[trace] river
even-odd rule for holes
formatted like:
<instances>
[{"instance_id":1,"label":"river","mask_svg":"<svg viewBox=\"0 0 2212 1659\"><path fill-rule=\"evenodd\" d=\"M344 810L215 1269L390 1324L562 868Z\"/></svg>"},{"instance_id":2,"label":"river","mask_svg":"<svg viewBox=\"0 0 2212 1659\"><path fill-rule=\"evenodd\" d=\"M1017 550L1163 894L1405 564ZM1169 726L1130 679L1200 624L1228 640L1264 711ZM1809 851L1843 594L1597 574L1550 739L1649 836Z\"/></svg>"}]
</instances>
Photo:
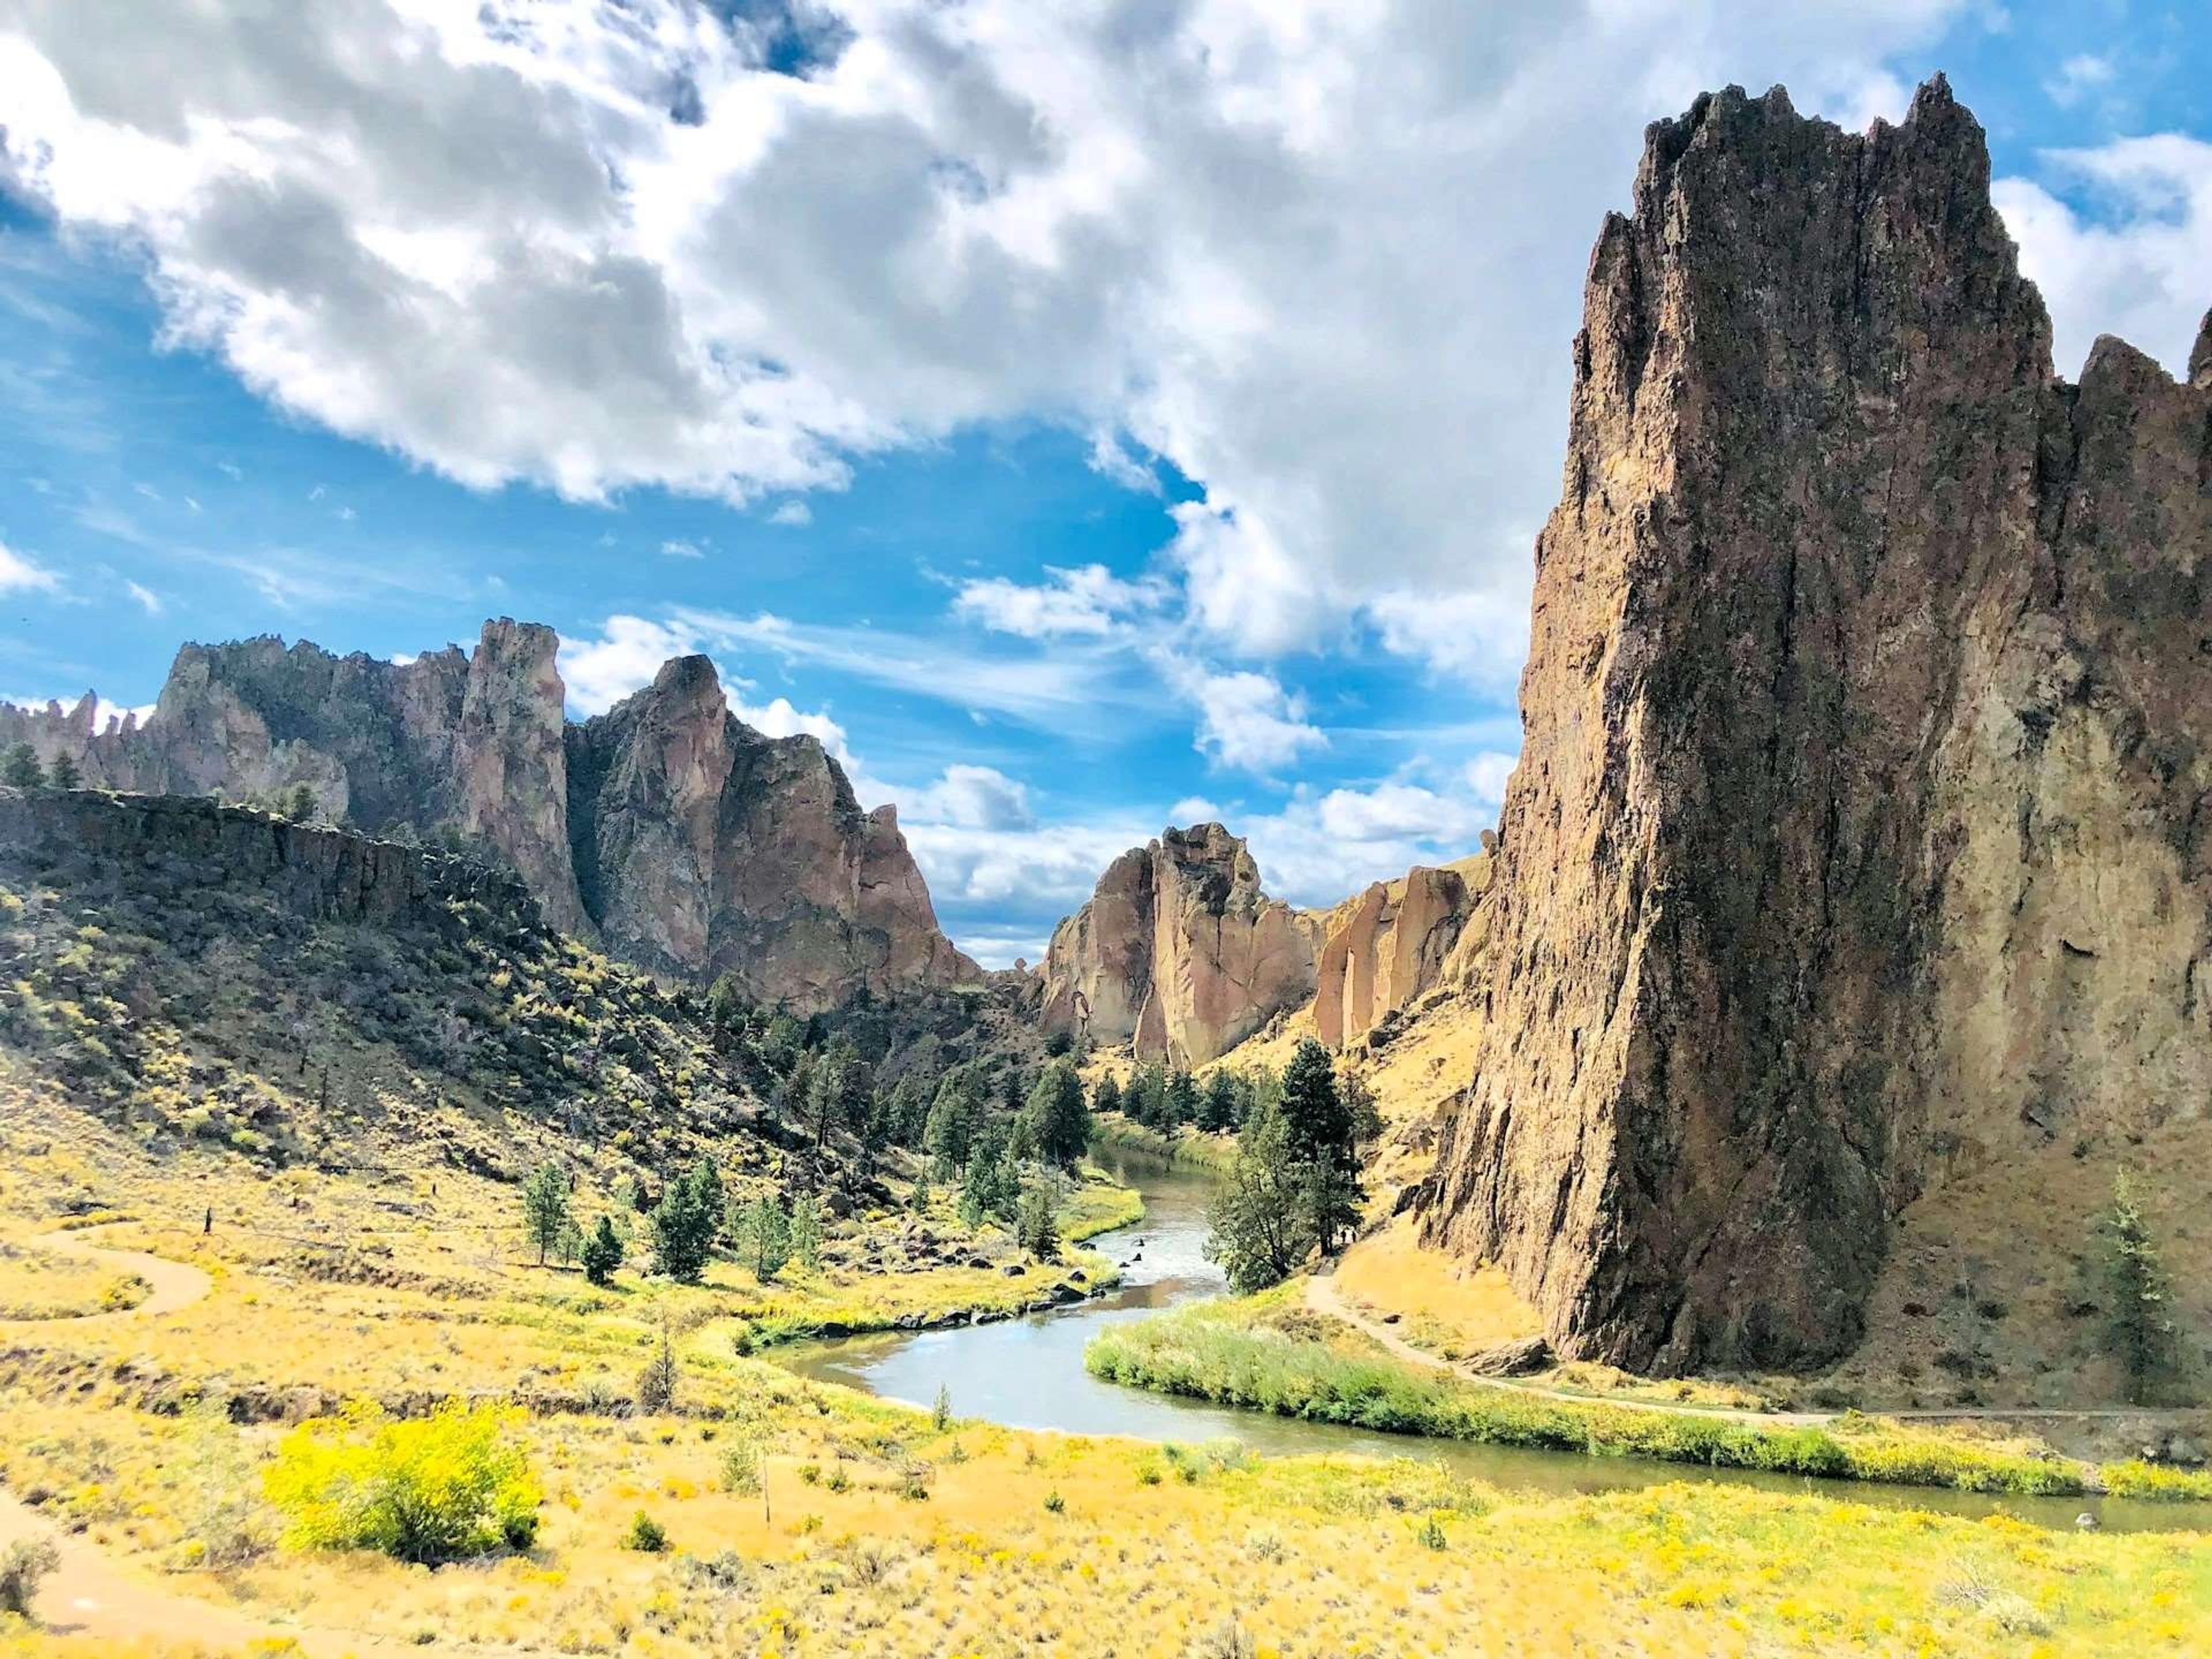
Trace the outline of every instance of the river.
<instances>
[{"instance_id":1,"label":"river","mask_svg":"<svg viewBox=\"0 0 2212 1659\"><path fill-rule=\"evenodd\" d=\"M1210 1177L1140 1153L1102 1148L1097 1163L1143 1194L1147 1213L1140 1224L1091 1239L1087 1245L1121 1265L1122 1282L1115 1291L1082 1304L1020 1319L923 1332L878 1334L781 1348L773 1357L798 1375L925 1407L945 1389L957 1413L1024 1428L1195 1443L1231 1437L1258 1455L1341 1453L1429 1459L1500 1487L1562 1495L1631 1489L1676 1481L1716 1481L1778 1492L1818 1492L1838 1498L1973 1516L2004 1512L2036 1523L2071 1528L2084 1511L2118 1530L2212 1528L2205 1506L2150 1504L2092 1497L2035 1498L1830 1481L1628 1458L1595 1457L1386 1434L1208 1404L1103 1382L1084 1369L1084 1346L1103 1327L1227 1291L1224 1275L1202 1255Z\"/></svg>"}]
</instances>

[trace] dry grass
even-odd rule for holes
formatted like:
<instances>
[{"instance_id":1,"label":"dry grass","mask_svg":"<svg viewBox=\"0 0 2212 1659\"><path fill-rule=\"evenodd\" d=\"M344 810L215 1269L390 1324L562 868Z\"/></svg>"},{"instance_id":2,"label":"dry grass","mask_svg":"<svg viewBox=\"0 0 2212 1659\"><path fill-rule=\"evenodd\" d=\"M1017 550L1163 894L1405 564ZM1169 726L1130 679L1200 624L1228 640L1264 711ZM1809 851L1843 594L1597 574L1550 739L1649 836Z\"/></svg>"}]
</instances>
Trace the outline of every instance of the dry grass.
<instances>
[{"instance_id":1,"label":"dry grass","mask_svg":"<svg viewBox=\"0 0 2212 1659\"><path fill-rule=\"evenodd\" d=\"M722 1340L744 1277L680 1294L625 1280L610 1293L524 1266L501 1218L512 1190L456 1172L396 1171L375 1185L199 1153L169 1163L50 1116L42 1153L10 1143L0 1205L17 1231L44 1223L62 1194L138 1213L145 1241L211 1268L213 1294L178 1315L21 1340L0 1364L0 1482L174 1592L409 1642L417 1636L579 1654L896 1655L1073 1653L1179 1659L1230 1621L1281 1659L1357 1653L2019 1654L2020 1633L1987 1609L2034 1608L2052 1653L2182 1653L2212 1617L2212 1548L2189 1536L2081 1535L1706 1486L1587 1498L1525 1498L1461 1483L1421 1464L1184 1455L1169 1467L1155 1448L956 1424L938 1433L926 1415L800 1382ZM208 1540L276 1536L255 1494L281 1417L355 1389L415 1403L442 1394L514 1398L537 1407L520 1430L549 1498L532 1553L429 1572L365 1556L234 1548L230 1567L210 1565ZM626 1401L664 1313L679 1328L679 1415L635 1418ZM205 1191L219 1212L212 1239L155 1231ZM765 1454L765 1492L726 1489L726 1453ZM641 1509L668 1531L665 1555L622 1547ZM249 1423L176 1407L199 1395L227 1397ZM1965 1572L1992 1591L1978 1602L1947 1594ZM311 1250L296 1238L340 1239L343 1251Z\"/></svg>"},{"instance_id":2,"label":"dry grass","mask_svg":"<svg viewBox=\"0 0 2212 1659\"><path fill-rule=\"evenodd\" d=\"M1504 1272L1489 1263L1469 1267L1445 1255L1421 1248L1411 1218L1398 1218L1348 1249L1334 1272L1336 1290L1356 1306L1400 1315L1401 1334L1412 1343L1448 1358L1456 1358L1510 1340L1540 1333L1542 1324L1533 1309L1514 1291Z\"/></svg>"}]
</instances>

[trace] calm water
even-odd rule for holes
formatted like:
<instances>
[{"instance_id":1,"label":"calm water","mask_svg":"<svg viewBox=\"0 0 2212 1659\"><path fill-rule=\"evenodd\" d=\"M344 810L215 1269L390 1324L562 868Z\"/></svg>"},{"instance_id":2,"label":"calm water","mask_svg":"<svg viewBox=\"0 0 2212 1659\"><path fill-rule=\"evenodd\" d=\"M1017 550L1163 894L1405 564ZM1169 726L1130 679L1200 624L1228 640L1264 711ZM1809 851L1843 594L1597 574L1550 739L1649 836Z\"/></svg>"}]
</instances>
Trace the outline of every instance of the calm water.
<instances>
[{"instance_id":1,"label":"calm water","mask_svg":"<svg viewBox=\"0 0 2212 1659\"><path fill-rule=\"evenodd\" d=\"M2070 1527L2085 1510L2117 1529L2212 1528L2201 1506L2150 1505L2093 1498L2052 1499L2003 1498L1718 1470L1637 1459L1588 1457L1368 1431L1206 1404L1102 1382L1084 1369L1084 1346L1103 1327L1227 1291L1222 1273L1202 1256L1209 1178L1138 1154L1107 1150L1097 1161L1143 1193L1148 1214L1139 1226L1098 1237L1088 1245L1122 1266L1123 1283L1114 1293L1074 1306L1017 1320L920 1333L883 1334L788 1347L773 1356L799 1375L926 1407L945 1387L957 1414L1027 1428L1182 1443L1231 1437L1259 1455L1338 1453L1421 1457L1503 1487L1561 1493L1597 1492L1679 1481L1718 1481L1778 1492L1814 1491L1860 1501L1977 1516L2003 1512L2047 1525Z\"/></svg>"}]
</instances>

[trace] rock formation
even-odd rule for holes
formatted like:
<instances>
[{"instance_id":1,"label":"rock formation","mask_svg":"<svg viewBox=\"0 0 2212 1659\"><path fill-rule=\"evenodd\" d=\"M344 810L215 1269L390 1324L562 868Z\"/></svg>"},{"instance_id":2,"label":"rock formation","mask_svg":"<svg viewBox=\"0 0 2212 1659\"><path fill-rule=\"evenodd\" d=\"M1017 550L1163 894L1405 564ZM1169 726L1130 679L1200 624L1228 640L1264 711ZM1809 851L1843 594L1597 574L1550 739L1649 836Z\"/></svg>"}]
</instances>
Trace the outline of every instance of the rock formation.
<instances>
[{"instance_id":1,"label":"rock formation","mask_svg":"<svg viewBox=\"0 0 2212 1659\"><path fill-rule=\"evenodd\" d=\"M0 744L28 739L46 759L68 752L89 785L134 791L273 800L305 784L327 814L370 835L453 836L513 865L550 921L659 971L707 976L732 971L751 997L811 1011L840 1002L861 988L880 994L972 981L979 972L939 930L925 885L889 808L863 813L838 763L809 735L770 740L735 719L705 657L672 661L652 685L605 716L568 725L553 630L501 618L486 623L473 654L452 647L401 664L268 638L180 650L151 720L94 730L94 702L40 711L0 708Z\"/></svg>"},{"instance_id":2,"label":"rock formation","mask_svg":"<svg viewBox=\"0 0 2212 1659\"><path fill-rule=\"evenodd\" d=\"M444 907L455 899L475 899L524 925L537 925L538 908L518 877L483 863L220 804L207 796L113 796L88 791L28 793L0 787L0 846L23 848L61 860L90 854L127 868L143 866L188 878L196 889L230 888L264 893L305 919L381 925L451 925Z\"/></svg>"},{"instance_id":3,"label":"rock formation","mask_svg":"<svg viewBox=\"0 0 2212 1659\"><path fill-rule=\"evenodd\" d=\"M1192 1068L1223 1054L1278 1012L1303 1005L1313 994L1318 928L1314 920L1261 891L1258 869L1242 841L1217 823L1169 830L1155 842L1121 855L1104 872L1091 901L1055 928L1046 957L1041 1017L1046 1028L1110 1043L1131 1042L1139 1056Z\"/></svg>"},{"instance_id":4,"label":"rock formation","mask_svg":"<svg viewBox=\"0 0 2212 1659\"><path fill-rule=\"evenodd\" d=\"M2212 322L2182 386L2121 341L2099 340L2076 387L2053 377L2048 319L1990 203L1983 134L1940 78L1920 89L1906 121L1855 137L1733 88L1650 130L1631 216L1607 219L1589 266L1562 500L1540 538L1521 763L1506 793L1475 1075L1421 1203L1429 1240L1503 1263L1565 1352L1644 1368L1804 1365L1850 1346L1894 1214L1931 1180L2050 1139L2125 1132L2205 1108L2212 1071Z\"/></svg>"},{"instance_id":5,"label":"rock formation","mask_svg":"<svg viewBox=\"0 0 2212 1659\"><path fill-rule=\"evenodd\" d=\"M568 729L568 810L584 903L613 951L650 966L708 977L732 972L753 998L812 1008L840 1001L858 984L884 992L973 980L979 973L939 931L926 887L888 807L863 813L840 766L811 735L769 739L731 714L710 659L691 655L665 664L653 684L607 714Z\"/></svg>"},{"instance_id":6,"label":"rock formation","mask_svg":"<svg viewBox=\"0 0 2212 1659\"><path fill-rule=\"evenodd\" d=\"M1316 1035L1327 1045L1338 1049L1361 1040L1382 1021L1442 986L1461 982L1454 966L1469 960L1457 947L1488 882L1489 860L1480 855L1441 868L1418 866L1394 882L1376 883L1323 915L1314 1004Z\"/></svg>"}]
</instances>

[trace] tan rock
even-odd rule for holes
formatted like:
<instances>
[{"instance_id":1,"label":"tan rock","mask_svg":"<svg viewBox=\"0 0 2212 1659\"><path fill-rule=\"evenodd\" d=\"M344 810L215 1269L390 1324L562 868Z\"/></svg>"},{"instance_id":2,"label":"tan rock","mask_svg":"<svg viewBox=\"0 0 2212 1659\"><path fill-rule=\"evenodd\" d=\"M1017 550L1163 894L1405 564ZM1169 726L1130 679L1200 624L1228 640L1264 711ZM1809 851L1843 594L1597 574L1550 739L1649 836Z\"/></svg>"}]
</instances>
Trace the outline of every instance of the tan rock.
<instances>
[{"instance_id":1,"label":"tan rock","mask_svg":"<svg viewBox=\"0 0 2212 1659\"><path fill-rule=\"evenodd\" d=\"M1383 1019L1454 979L1449 969L1462 933L1488 880L1489 860L1480 855L1441 869L1419 866L1395 882L1376 883L1324 915L1314 1001L1316 1033L1325 1044L1340 1048L1358 1041Z\"/></svg>"},{"instance_id":2,"label":"tan rock","mask_svg":"<svg viewBox=\"0 0 2212 1659\"><path fill-rule=\"evenodd\" d=\"M1265 894L1245 844L1217 823L1167 830L1159 840L1121 855L1103 874L1091 900L1055 929L1045 961L1041 1018L1047 1030L1080 1035L1103 1043L1131 1042L1139 1056L1187 1067L1200 1066L1230 1049L1279 1012L1300 1006L1313 995L1319 926L1314 919Z\"/></svg>"},{"instance_id":3,"label":"tan rock","mask_svg":"<svg viewBox=\"0 0 2212 1659\"><path fill-rule=\"evenodd\" d=\"M1905 125L1855 137L1731 88L1650 130L1632 218L1608 219L1589 266L1563 498L1540 538L1522 761L1509 787L1479 984L1480 1029L1470 1085L1421 1202L1425 1237L1506 1269L1562 1352L1642 1368L1804 1365L1849 1348L1899 1208L1952 1171L2042 1144L2201 1114L2212 1079L2212 862L2202 828L2212 800L2212 399L2117 342L2100 342L2075 389L2053 378L2047 317L1990 201L1983 135L1940 79L1922 89Z\"/></svg>"}]
</instances>

